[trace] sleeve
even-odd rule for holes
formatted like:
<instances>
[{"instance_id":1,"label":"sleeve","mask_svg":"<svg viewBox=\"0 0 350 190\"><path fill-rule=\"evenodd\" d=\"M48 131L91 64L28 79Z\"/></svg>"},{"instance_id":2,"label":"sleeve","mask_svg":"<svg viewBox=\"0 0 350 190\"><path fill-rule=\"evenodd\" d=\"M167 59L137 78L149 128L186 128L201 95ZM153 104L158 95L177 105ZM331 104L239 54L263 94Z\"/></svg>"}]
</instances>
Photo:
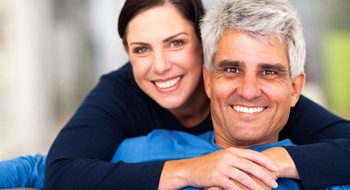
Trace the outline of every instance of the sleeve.
<instances>
[{"instance_id":1,"label":"sleeve","mask_svg":"<svg viewBox=\"0 0 350 190\"><path fill-rule=\"evenodd\" d=\"M290 118L286 126L281 133L281 138L289 137L294 144L299 144L299 146L285 147L296 164L297 169L302 182L305 189L319 189L323 187L346 184L350 184L349 170L350 166L350 122L331 113L322 107L303 96L302 95L296 106L292 109Z\"/></svg>"},{"instance_id":2,"label":"sleeve","mask_svg":"<svg viewBox=\"0 0 350 190\"><path fill-rule=\"evenodd\" d=\"M16 158L0 162L0 189L30 187L39 189L43 188L44 173L46 157L40 154L33 156L29 155L27 156L23 156Z\"/></svg>"},{"instance_id":3,"label":"sleeve","mask_svg":"<svg viewBox=\"0 0 350 190\"><path fill-rule=\"evenodd\" d=\"M128 102L124 102L118 99L118 94L122 94L130 99L134 98L131 92L110 91L117 85L115 81L103 76L99 83L89 94L72 118L60 132L53 143L49 151L46 165L45 184L45 189L69 189L73 190L90 189L157 189L164 161L159 161L143 163L126 163L122 162L110 163L112 157L119 144L127 137L134 135L138 133L137 128L132 129L132 126L138 126L137 121L133 115L126 110L130 110ZM131 88L128 85L126 89Z\"/></svg>"}]
</instances>

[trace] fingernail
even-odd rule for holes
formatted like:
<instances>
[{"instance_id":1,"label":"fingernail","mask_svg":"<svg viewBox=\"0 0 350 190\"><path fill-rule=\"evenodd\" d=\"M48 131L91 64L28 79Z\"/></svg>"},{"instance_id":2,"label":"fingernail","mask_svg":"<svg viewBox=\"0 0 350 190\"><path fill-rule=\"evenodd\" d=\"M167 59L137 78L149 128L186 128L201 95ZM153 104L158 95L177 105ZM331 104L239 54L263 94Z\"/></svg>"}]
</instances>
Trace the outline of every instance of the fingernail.
<instances>
[{"instance_id":1,"label":"fingernail","mask_svg":"<svg viewBox=\"0 0 350 190\"><path fill-rule=\"evenodd\" d=\"M277 188L278 187L278 183L274 180L271 180L271 184L270 182L272 188Z\"/></svg>"}]
</instances>

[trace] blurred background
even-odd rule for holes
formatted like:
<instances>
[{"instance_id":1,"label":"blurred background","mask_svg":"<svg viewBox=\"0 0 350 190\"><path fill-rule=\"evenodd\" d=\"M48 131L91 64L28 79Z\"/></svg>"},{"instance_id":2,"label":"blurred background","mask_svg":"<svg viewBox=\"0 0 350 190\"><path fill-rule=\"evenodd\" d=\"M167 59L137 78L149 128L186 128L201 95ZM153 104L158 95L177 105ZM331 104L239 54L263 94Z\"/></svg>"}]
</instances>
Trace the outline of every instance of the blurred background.
<instances>
[{"instance_id":1,"label":"blurred background","mask_svg":"<svg viewBox=\"0 0 350 190\"><path fill-rule=\"evenodd\" d=\"M56 135L74 113L87 94L97 83L101 75L117 69L126 62L127 58L117 33L117 20L123 1L115 0L0 0L0 160L7 159L23 155L40 153L46 154ZM350 52L350 0L290 0L298 9L303 24L308 53L306 66L307 84L303 93L308 97L341 116L350 120ZM204 0L205 6L209 7L216 1Z\"/></svg>"}]
</instances>

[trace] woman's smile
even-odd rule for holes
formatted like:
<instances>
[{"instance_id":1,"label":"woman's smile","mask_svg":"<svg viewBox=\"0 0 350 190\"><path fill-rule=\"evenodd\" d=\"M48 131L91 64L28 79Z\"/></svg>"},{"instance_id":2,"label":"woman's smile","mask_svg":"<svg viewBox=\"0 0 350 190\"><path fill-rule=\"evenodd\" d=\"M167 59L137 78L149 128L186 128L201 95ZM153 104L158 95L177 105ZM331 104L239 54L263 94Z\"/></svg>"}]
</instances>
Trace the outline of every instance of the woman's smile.
<instances>
[{"instance_id":1,"label":"woman's smile","mask_svg":"<svg viewBox=\"0 0 350 190\"><path fill-rule=\"evenodd\" d=\"M170 79L162 80L156 80L152 82L157 86L155 87L157 87L161 89L167 89L171 88L175 86L179 83L182 78L182 76L178 76Z\"/></svg>"}]
</instances>

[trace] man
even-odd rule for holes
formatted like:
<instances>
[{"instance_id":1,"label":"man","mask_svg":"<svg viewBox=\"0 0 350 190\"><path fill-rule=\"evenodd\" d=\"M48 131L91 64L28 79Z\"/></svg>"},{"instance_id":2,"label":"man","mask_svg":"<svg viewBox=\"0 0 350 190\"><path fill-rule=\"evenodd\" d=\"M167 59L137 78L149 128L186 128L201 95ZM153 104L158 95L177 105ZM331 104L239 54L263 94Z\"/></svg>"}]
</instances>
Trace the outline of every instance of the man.
<instances>
[{"instance_id":1,"label":"man","mask_svg":"<svg viewBox=\"0 0 350 190\"><path fill-rule=\"evenodd\" d=\"M201 26L205 62L204 77L206 93L211 100L211 112L214 129L214 133L211 132L196 136L181 132L159 130L151 133L146 137L138 137L124 141L118 149L112 161L122 160L126 162L135 162L168 159L190 158L231 147L257 150L262 151L270 147L279 146L293 146L289 140L278 141L279 133L286 123L290 114L290 110L297 102L305 82L304 64L306 55L305 45L301 25L296 12L287 1L281 0L262 1L258 0L230 0L218 4L206 13ZM278 171L271 174L278 178L285 177L299 179L295 166L291 169L283 167ZM279 188L294 189L299 189L297 182L290 179L278 179Z\"/></svg>"},{"instance_id":2,"label":"man","mask_svg":"<svg viewBox=\"0 0 350 190\"><path fill-rule=\"evenodd\" d=\"M202 28L205 65L204 75L207 93L211 100L212 117L217 145L223 147L232 146L244 148L258 144L270 143L278 141L278 134L287 122L291 108L295 105L298 100L305 81L304 65L306 56L305 44L301 24L294 8L286 1L261 1L228 1L209 11L203 20L201 30ZM282 167L279 176L283 177L300 178L294 165L291 170Z\"/></svg>"}]
</instances>

